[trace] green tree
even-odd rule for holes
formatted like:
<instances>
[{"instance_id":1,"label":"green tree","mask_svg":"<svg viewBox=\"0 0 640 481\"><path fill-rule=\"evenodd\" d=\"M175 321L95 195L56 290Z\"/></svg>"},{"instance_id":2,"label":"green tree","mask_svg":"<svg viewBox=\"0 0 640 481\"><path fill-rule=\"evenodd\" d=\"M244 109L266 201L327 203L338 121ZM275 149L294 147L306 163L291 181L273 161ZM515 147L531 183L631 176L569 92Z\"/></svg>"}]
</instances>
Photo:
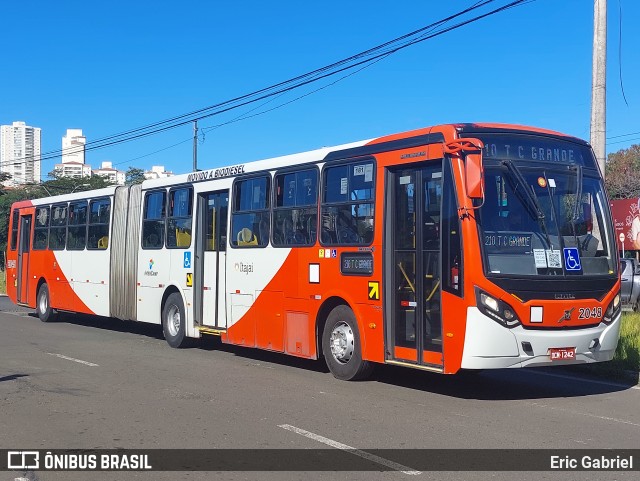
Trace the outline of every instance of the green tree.
<instances>
[{"instance_id":1,"label":"green tree","mask_svg":"<svg viewBox=\"0 0 640 481\"><path fill-rule=\"evenodd\" d=\"M14 202L37 198L46 195L43 191L35 186L25 186L13 188L3 188L0 197L0 251L4 252L7 248L8 236L8 229L11 207ZM5 270L4 262L5 256L0 254L0 269Z\"/></svg>"},{"instance_id":2,"label":"green tree","mask_svg":"<svg viewBox=\"0 0 640 481\"><path fill-rule=\"evenodd\" d=\"M48 174L49 179L41 184L34 184L34 187L38 187L46 192L46 195L60 195L75 192L98 189L110 186L114 184L105 177L97 175L79 178L63 176L57 171L53 171Z\"/></svg>"},{"instance_id":3,"label":"green tree","mask_svg":"<svg viewBox=\"0 0 640 481\"><path fill-rule=\"evenodd\" d=\"M637 144L630 147L608 155L605 171L605 183L610 199L619 199L640 197L640 145Z\"/></svg>"},{"instance_id":4,"label":"green tree","mask_svg":"<svg viewBox=\"0 0 640 481\"><path fill-rule=\"evenodd\" d=\"M145 179L144 174L144 170L130 166L126 172L125 183L127 185L131 185L138 184L142 183Z\"/></svg>"}]
</instances>

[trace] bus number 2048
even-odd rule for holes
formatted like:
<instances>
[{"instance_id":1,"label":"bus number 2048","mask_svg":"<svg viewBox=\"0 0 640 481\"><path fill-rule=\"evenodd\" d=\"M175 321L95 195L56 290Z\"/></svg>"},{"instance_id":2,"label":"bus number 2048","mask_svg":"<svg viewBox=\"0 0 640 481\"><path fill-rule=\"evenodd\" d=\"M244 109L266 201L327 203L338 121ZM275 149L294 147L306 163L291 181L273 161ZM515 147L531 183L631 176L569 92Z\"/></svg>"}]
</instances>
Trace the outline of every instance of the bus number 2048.
<instances>
[{"instance_id":1,"label":"bus number 2048","mask_svg":"<svg viewBox=\"0 0 640 481\"><path fill-rule=\"evenodd\" d=\"M593 308L579 308L579 319L601 318L602 316L602 308L600 307L595 307Z\"/></svg>"}]
</instances>

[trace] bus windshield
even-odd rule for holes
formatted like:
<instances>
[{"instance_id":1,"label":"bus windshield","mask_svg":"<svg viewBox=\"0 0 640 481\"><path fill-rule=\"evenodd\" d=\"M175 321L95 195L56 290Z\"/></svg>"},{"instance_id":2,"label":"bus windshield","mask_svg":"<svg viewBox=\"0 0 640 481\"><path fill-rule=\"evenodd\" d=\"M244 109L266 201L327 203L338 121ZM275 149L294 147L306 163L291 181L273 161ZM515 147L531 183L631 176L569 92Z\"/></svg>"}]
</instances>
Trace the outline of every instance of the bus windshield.
<instances>
[{"instance_id":1,"label":"bus windshield","mask_svg":"<svg viewBox=\"0 0 640 481\"><path fill-rule=\"evenodd\" d=\"M478 222L486 275L509 274L523 276L571 276L611 275L616 272L614 247L607 204L601 181L591 172L584 174L582 165L516 164L509 160L485 165L485 202L479 210Z\"/></svg>"}]
</instances>

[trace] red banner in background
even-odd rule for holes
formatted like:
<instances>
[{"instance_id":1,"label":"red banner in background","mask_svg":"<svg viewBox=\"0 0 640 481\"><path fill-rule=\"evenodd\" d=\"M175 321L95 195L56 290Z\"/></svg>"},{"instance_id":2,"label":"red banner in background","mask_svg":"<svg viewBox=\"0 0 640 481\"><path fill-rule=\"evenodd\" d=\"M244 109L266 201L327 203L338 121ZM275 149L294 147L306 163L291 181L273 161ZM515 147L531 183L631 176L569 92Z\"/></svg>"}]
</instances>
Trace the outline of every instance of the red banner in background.
<instances>
[{"instance_id":1,"label":"red banner in background","mask_svg":"<svg viewBox=\"0 0 640 481\"><path fill-rule=\"evenodd\" d=\"M619 250L640 250L640 198L628 199L610 201L615 229L615 234ZM620 234L624 234L624 243L620 241Z\"/></svg>"}]
</instances>

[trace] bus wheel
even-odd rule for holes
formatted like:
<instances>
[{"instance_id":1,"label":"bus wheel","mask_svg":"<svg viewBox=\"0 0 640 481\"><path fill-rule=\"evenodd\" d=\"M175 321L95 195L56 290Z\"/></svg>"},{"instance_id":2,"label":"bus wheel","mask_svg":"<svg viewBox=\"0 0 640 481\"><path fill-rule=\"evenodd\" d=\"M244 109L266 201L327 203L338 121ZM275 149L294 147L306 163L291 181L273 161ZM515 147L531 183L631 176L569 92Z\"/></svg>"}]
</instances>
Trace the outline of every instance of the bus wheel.
<instances>
[{"instance_id":1,"label":"bus wheel","mask_svg":"<svg viewBox=\"0 0 640 481\"><path fill-rule=\"evenodd\" d=\"M51 308L50 302L50 298L47 284L43 283L38 290L36 307L36 311L39 318L42 322L49 322L54 320L57 316L57 312Z\"/></svg>"},{"instance_id":2,"label":"bus wheel","mask_svg":"<svg viewBox=\"0 0 640 481\"><path fill-rule=\"evenodd\" d=\"M342 380L351 380L366 379L372 372L373 364L362 359L360 338L354 313L348 306L339 305L330 312L323 331L322 348L326 363L335 378Z\"/></svg>"},{"instance_id":3,"label":"bus wheel","mask_svg":"<svg viewBox=\"0 0 640 481\"><path fill-rule=\"evenodd\" d=\"M163 308L162 315L162 323L164 336L167 342L171 347L176 348L186 347L188 341L185 330L185 311L183 301L180 294L174 292L168 296Z\"/></svg>"}]
</instances>

